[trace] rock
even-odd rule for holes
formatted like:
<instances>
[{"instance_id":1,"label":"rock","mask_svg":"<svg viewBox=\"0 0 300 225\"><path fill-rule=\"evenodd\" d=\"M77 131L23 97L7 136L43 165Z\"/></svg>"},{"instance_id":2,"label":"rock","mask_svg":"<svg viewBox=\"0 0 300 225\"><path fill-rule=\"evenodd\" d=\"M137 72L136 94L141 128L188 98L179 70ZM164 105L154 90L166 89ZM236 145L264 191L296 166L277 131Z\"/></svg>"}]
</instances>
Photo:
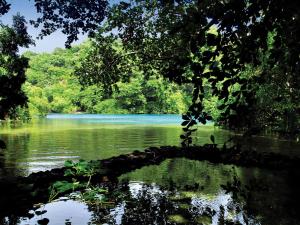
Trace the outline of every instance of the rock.
<instances>
[{"instance_id":1,"label":"rock","mask_svg":"<svg viewBox=\"0 0 300 225\"><path fill-rule=\"evenodd\" d=\"M46 213L47 211L48 210L44 210L40 211L39 210L35 211L36 216L37 215L41 215Z\"/></svg>"},{"instance_id":2,"label":"rock","mask_svg":"<svg viewBox=\"0 0 300 225\"><path fill-rule=\"evenodd\" d=\"M44 218L42 219L37 221L39 225L47 225L49 223L49 219L48 218Z\"/></svg>"}]
</instances>

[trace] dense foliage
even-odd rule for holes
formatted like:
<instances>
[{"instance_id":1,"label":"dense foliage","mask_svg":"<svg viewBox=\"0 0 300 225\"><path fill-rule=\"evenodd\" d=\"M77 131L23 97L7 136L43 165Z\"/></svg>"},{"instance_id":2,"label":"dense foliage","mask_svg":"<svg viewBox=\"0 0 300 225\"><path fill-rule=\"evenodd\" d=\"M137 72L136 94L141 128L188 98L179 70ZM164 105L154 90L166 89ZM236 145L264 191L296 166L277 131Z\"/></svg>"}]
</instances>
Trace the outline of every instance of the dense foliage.
<instances>
[{"instance_id":1,"label":"dense foliage","mask_svg":"<svg viewBox=\"0 0 300 225\"><path fill-rule=\"evenodd\" d=\"M91 34L98 28L99 24L103 21L105 14L105 10L108 4L107 0L63 0L65 1L57 0L34 0L37 12L42 15L34 21L30 22L36 26L34 27L41 27L41 31L40 38L48 35L59 29L65 34L67 35L67 39L66 46L70 47L70 44L74 41L78 39L78 35L82 32L87 32Z\"/></svg>"},{"instance_id":2,"label":"dense foliage","mask_svg":"<svg viewBox=\"0 0 300 225\"><path fill-rule=\"evenodd\" d=\"M3 15L9 11L10 7L10 5L4 0L0 0L0 16Z\"/></svg>"},{"instance_id":3,"label":"dense foliage","mask_svg":"<svg viewBox=\"0 0 300 225\"><path fill-rule=\"evenodd\" d=\"M28 66L28 59L18 54L19 47L29 47L27 46L33 43L30 37L27 33L26 22L23 16L18 15L13 17L13 23L12 27L7 26L0 23L0 120L9 117L14 116L19 108L25 106L27 98L25 94L22 90L22 85L25 81L25 71Z\"/></svg>"},{"instance_id":4,"label":"dense foliage","mask_svg":"<svg viewBox=\"0 0 300 225\"><path fill-rule=\"evenodd\" d=\"M24 86L25 92L29 99L29 108L32 115L44 115L51 112L60 113L73 113L79 111L91 113L183 113L187 108L190 103L190 95L191 91L188 86L180 87L175 84L171 84L165 80L158 74L144 81L141 71L136 69L130 77L130 82L122 81L116 83L114 92L109 94L105 90L104 85L95 85L92 83L86 86L82 86L77 78L74 74L75 68L81 65L82 59L86 57L92 47L90 42L86 42L82 44L65 50L61 49L57 49L52 53L46 53L38 54L27 51L24 55L30 59L30 66L26 74L27 80Z\"/></svg>"},{"instance_id":5,"label":"dense foliage","mask_svg":"<svg viewBox=\"0 0 300 225\"><path fill-rule=\"evenodd\" d=\"M107 18L95 39L98 50L91 54L83 66L90 65L84 79L91 79L95 82L104 83L108 86L128 77L132 72L133 68L129 62L135 61L144 74L146 78L152 75L154 71L179 84L193 84L193 101L187 113L183 116L186 135L182 136L185 144L191 143L190 133L195 130L191 127L198 122L204 123L212 117L204 109L205 96L213 95L218 99L219 107L223 112L221 118L221 123L233 129L240 128L263 129L266 122L274 120L281 126L286 123L284 131L293 134L297 131L299 112L299 54L300 10L298 4L294 1L271 0L263 1L246 0L214 1L139 1L121 2L109 8ZM120 54L109 46L116 40L120 40L124 47L124 54ZM270 103L274 105L281 105L272 109L263 109ZM272 97L264 98L267 93L272 93ZM87 62L92 59L96 59L96 63ZM216 28L216 32L211 32L212 28ZM101 73L94 73L100 69ZM273 40L269 43L271 35Z\"/></svg>"},{"instance_id":6,"label":"dense foliage","mask_svg":"<svg viewBox=\"0 0 300 225\"><path fill-rule=\"evenodd\" d=\"M89 33L95 38L92 47L76 71L83 85L100 86L101 101L108 104L97 108L107 109L107 105L114 105L118 101L123 101L122 107L128 107L128 100L133 96L138 96L136 103L130 105L136 113L150 111L141 106L146 101L137 85L125 95L131 97L118 96L118 89L122 90L122 84L127 82L147 84L146 79L151 80L158 74L180 85L193 86L193 95L191 104L183 118L186 135L182 136L185 145L191 142L190 134L194 131L193 126L199 122L203 123L212 118L204 106L208 98L217 101L222 114L219 118L219 123L233 129L247 128L260 130L270 125L293 135L299 130L299 66L300 44L299 38L300 26L300 8L296 1L270 0L263 1L251 0L239 0L219 1L215 0L199 1L181 0L169 1L161 0L139 1L121 1L109 6L108 1L75 0L77 1L35 0L36 9L42 15L33 24L42 26L41 37L60 29L68 36L67 47L76 38L80 31ZM5 1L1 0L1 14L5 13L9 8ZM118 49L116 43L121 43ZM99 28L97 34L93 33Z\"/></svg>"}]
</instances>

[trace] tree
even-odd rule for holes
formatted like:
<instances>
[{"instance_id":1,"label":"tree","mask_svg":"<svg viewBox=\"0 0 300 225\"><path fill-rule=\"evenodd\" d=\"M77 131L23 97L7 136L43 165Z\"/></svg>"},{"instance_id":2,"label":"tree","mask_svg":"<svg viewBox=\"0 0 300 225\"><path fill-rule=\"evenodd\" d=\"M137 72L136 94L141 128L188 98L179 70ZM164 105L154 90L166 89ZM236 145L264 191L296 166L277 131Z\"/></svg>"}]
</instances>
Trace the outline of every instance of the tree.
<instances>
[{"instance_id":1,"label":"tree","mask_svg":"<svg viewBox=\"0 0 300 225\"><path fill-rule=\"evenodd\" d=\"M10 4L7 3L6 0L0 0L0 16L6 14L9 10L10 8Z\"/></svg>"},{"instance_id":2,"label":"tree","mask_svg":"<svg viewBox=\"0 0 300 225\"><path fill-rule=\"evenodd\" d=\"M0 119L3 119L8 116L14 114L15 110L19 107L25 106L27 98L24 93L22 89L22 85L25 81L25 71L28 66L28 58L18 55L18 47L27 47L34 42L27 33L26 22L23 16L18 15L13 17L13 23L12 27L6 26L0 23ZM8 6L6 6L4 1L0 2L1 9L4 13Z\"/></svg>"},{"instance_id":3,"label":"tree","mask_svg":"<svg viewBox=\"0 0 300 225\"><path fill-rule=\"evenodd\" d=\"M245 127L249 128L256 127L253 118L256 108L257 100L256 96L257 84L265 82L270 78L264 67L257 75L247 77L240 75L250 65L256 67L262 65L261 56L269 50L268 63L268 68L279 67L289 79L290 89L294 91L299 89L299 45L300 29L299 6L295 1L269 0L265 1L239 0L219 1L215 0L199 1L190 1L177 0L173 1L141 1L121 2L109 8L106 22L95 39L99 50L97 54L106 60L105 65L109 65L110 76L115 79L104 79L100 81L110 85L121 79L123 74L127 77L130 72L130 67L120 64L120 55L116 56L110 51L101 51L100 49L107 45L107 41L121 40L126 53L122 56L128 60L136 60L148 78L154 69L170 80L180 84L187 83L192 83L194 87L192 104L187 113L183 116L186 135L183 140L185 144L191 143L192 126L199 122L204 123L212 117L203 111L203 103L205 95L204 80L207 79L210 85L210 93L218 98L221 103L219 107L223 110L222 118L224 123L228 124L231 128ZM274 43L271 49L268 49L268 35L273 32ZM86 76L95 80L101 80L97 74L87 72ZM293 95L293 102L299 102L299 95ZM103 66L97 70L105 71L109 68ZM119 73L122 67L126 73ZM216 32L209 31L214 27L216 28ZM89 70L93 71L91 63ZM299 111L299 105L295 112Z\"/></svg>"},{"instance_id":4,"label":"tree","mask_svg":"<svg viewBox=\"0 0 300 225\"><path fill-rule=\"evenodd\" d=\"M57 0L35 0L35 6L38 13L41 13L41 16L36 20L30 22L37 27L42 26L40 37L43 37L49 35L55 31L61 29L63 33L67 35L67 39L66 46L69 47L72 42L78 39L80 32L92 34L99 26L99 25L103 20L105 16L105 10L108 4L107 0L63 0L65 1Z\"/></svg>"},{"instance_id":5,"label":"tree","mask_svg":"<svg viewBox=\"0 0 300 225\"><path fill-rule=\"evenodd\" d=\"M21 88L22 84L25 82L25 71L28 66L28 62L27 58L18 55L18 47L27 47L34 42L27 33L26 22L24 18L18 15L14 17L13 25L11 28L0 23L0 110L0 119L4 119L9 114L13 114L18 107L26 106L27 98ZM107 1L103 0L92 1L90 0L72 0L68 1L50 0L35 0L36 11L42 15L35 21L30 22L36 27L41 26L41 38L59 29L61 29L63 33L67 35L67 39L66 46L70 47L70 45L77 37L80 31L92 34L104 18ZM8 4L6 0L0 0L0 16L6 14L10 9L10 4Z\"/></svg>"},{"instance_id":6,"label":"tree","mask_svg":"<svg viewBox=\"0 0 300 225\"><path fill-rule=\"evenodd\" d=\"M53 53L44 53L36 54L38 53L25 52L24 55L29 58L29 66L31 67L26 70L26 81L23 87L29 101L29 110L32 115L41 115L43 116L50 112L63 113L71 113L80 110L81 105L79 104L81 100L86 100L86 98L80 99L86 95L81 93L81 87L77 79L73 75L75 65L84 54L84 51L90 46L86 43L85 43L70 49L55 49ZM93 96L89 97L93 99Z\"/></svg>"},{"instance_id":7,"label":"tree","mask_svg":"<svg viewBox=\"0 0 300 225\"><path fill-rule=\"evenodd\" d=\"M42 36L61 28L68 36L67 46L76 38L80 31L93 33L96 29L101 28L95 38L95 50L87 59L82 68L87 78L108 87L121 80L128 80L132 73L131 63L136 62L147 79L156 70L165 77L179 84L190 83L194 85L192 104L187 113L183 116L186 135L183 140L186 145L191 141L192 126L198 122L204 123L212 117L202 110L205 95L204 80L209 82L211 96L218 97L223 112L222 116L223 122L233 128L246 127L250 128L254 126L253 115L257 106L256 85L268 81L269 75L264 67L256 76L245 77L240 75L250 65L257 67L262 64L261 57L269 50L268 63L268 69L276 67L283 71L284 75L288 77L289 88L294 94L299 88L299 57L300 45L299 36L300 31L299 20L300 9L296 1L270 0L261 1L255 0L230 0L226 1L212 0L159 0L120 2L108 8L107 1L95 1L83 0L69 1L47 0L35 0L37 9L42 15L37 21L33 22L36 26L42 25ZM109 46L117 40L122 42L122 53ZM268 48L268 36L270 32L274 34L274 42L272 48ZM292 102L299 102L299 95L291 94ZM0 1L5 7L2 12L9 10L4 0ZM299 115L299 105L293 111ZM214 26L217 32L210 32Z\"/></svg>"},{"instance_id":8,"label":"tree","mask_svg":"<svg viewBox=\"0 0 300 225\"><path fill-rule=\"evenodd\" d=\"M39 53L25 52L23 55L29 58L29 67L26 72L26 81L23 88L28 99L29 112L33 116L39 115L43 116L50 112L63 113L70 113L80 111L91 113L180 113L185 111L187 105L186 96L186 91L175 84L171 84L163 79L161 75L157 74L145 80L142 72L136 69L130 77L130 82L116 82L114 93L107 94L104 89L105 86L96 82L89 81L89 85L83 86L78 82L78 77L74 76L75 67L83 61L92 48L92 43L88 41L68 49L56 49L51 53ZM136 67L132 62L132 67ZM85 73L86 69L81 71Z\"/></svg>"}]
</instances>

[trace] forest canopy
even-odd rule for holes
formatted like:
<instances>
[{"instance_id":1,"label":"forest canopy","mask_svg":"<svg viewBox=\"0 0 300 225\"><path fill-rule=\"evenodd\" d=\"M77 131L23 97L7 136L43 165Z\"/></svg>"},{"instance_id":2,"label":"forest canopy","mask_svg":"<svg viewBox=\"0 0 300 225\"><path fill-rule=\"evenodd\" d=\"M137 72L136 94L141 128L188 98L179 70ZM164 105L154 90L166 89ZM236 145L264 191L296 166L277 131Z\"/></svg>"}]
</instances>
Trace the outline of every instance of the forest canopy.
<instances>
[{"instance_id":1,"label":"forest canopy","mask_svg":"<svg viewBox=\"0 0 300 225\"><path fill-rule=\"evenodd\" d=\"M187 86L181 86L168 83L159 73L144 81L141 71L137 70L131 75L130 82L119 82L115 84L115 91L110 94L106 93L103 85L99 84L98 85L92 84L83 87L75 75L76 68L89 52L92 47L92 42L86 42L82 44L65 50L57 48L53 53L43 53L39 54L30 52L24 54L29 60L29 68L26 73L26 81L24 87L25 94L28 96L29 110L31 115L45 115L49 113L73 113L77 112L111 114L144 113L173 113L177 114L185 112L191 101L191 87Z\"/></svg>"},{"instance_id":2,"label":"forest canopy","mask_svg":"<svg viewBox=\"0 0 300 225\"><path fill-rule=\"evenodd\" d=\"M218 99L219 107L222 112L220 120L222 124L232 129L243 128L262 130L270 126L276 129L292 134L297 133L299 116L299 35L299 6L293 1L281 1L277 0L261 1L247 1L231 0L229 1L139 1L121 2L110 7L107 12L107 18L94 39L95 48L82 64L81 78L83 82L104 83L110 92L110 86L122 79L128 79L133 70L132 61L144 74L146 80L155 71L177 84L193 84L193 94L192 103L187 112L183 117L186 134L183 138L185 143L191 142L190 135L196 122L204 123L212 117L204 109L204 103L207 96L214 96ZM116 51L111 44L117 40L122 42L123 53Z\"/></svg>"},{"instance_id":3,"label":"forest canopy","mask_svg":"<svg viewBox=\"0 0 300 225\"><path fill-rule=\"evenodd\" d=\"M88 32L93 39L93 46L75 72L83 85L101 85L106 95L110 95L117 82L129 82L139 70L146 81L157 74L180 85L193 85L192 101L188 110L183 116L186 135L183 138L185 143L191 142L190 134L195 129L191 128L199 122L204 123L213 117L204 108L204 102L211 97L218 99L218 106L221 111L220 122L230 128L254 128L263 129L267 126L271 126L291 134L297 132L299 116L299 84L300 26L299 21L300 9L296 1L270 0L233 0L219 1L215 0L199 1L172 0L122 1L109 5L107 1L78 0L74 1L42 0L35 0L36 9L42 15L33 24L42 28L41 36L48 35L60 28L68 36L67 46L76 39L79 32ZM1 14L5 13L10 9L5 0L0 0ZM115 47L116 42L120 42L120 48Z\"/></svg>"}]
</instances>

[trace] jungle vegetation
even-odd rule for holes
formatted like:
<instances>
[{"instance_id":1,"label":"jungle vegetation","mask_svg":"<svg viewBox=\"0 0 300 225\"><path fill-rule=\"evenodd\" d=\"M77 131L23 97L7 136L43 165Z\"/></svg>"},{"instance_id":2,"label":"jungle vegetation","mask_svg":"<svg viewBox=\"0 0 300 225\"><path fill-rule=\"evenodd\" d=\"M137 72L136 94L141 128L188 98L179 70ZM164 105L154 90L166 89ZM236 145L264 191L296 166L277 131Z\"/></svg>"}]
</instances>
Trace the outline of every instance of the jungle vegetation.
<instances>
[{"instance_id":1,"label":"jungle vegetation","mask_svg":"<svg viewBox=\"0 0 300 225\"><path fill-rule=\"evenodd\" d=\"M52 53L37 54L32 52L19 53L19 47L28 47L34 43L27 31L27 23L22 15L16 15L11 26L0 23L0 120L9 118L16 119L39 115L43 116L50 112L63 113L85 112L94 113L182 113L183 122L182 147L190 146L197 124L205 124L211 120L228 129L242 131L249 135L265 130L276 131L289 138L299 138L300 128L300 76L300 6L296 0L132 0L128 1L88 0L33 0L39 17L30 24L41 29L40 39L60 29L67 36L66 49L57 49ZM218 162L249 166L258 165L277 169L286 166L292 168L287 180L289 185L294 187L298 158L289 158L273 152L260 154L256 151L244 151L238 146L218 148L213 135L210 144L188 148L171 147L151 148L143 152L136 151L130 154L112 158L97 165L108 165L113 176L150 163L159 164L165 157L185 155L199 159L207 158L213 162ZM84 161L75 162L67 161L64 168L48 173L36 173L19 185L19 179L13 179L14 183L4 186L3 194L12 193L15 198L18 192L22 192L22 197L10 203L27 201L49 191L48 184L62 175L67 181L58 181L51 187L49 201L53 200L60 193L90 186L91 178L97 171ZM233 185L227 184L234 192L240 192L247 200L254 199L248 186L244 187L251 193L247 195L242 190L240 181L233 178ZM100 198L102 202L107 190L90 188L87 193L85 200ZM88 33L90 40L78 46L70 47L80 33ZM0 18L10 10L9 0L0 0ZM278 198L276 195L268 209L272 208L272 219ZM87 178L87 184L75 179L70 178L75 175ZM98 181L109 181L108 176L104 175ZM48 224L49 219L45 218L38 223ZM174 220L185 222L182 218L175 215ZM293 204L283 204L286 208L293 209ZM6 144L0 140L0 151ZM296 210L289 210L294 217ZM266 187L265 192L274 192ZM226 177L231 175L222 172ZM251 181L254 187L258 184ZM213 182L206 176L209 183Z\"/></svg>"},{"instance_id":2,"label":"jungle vegetation","mask_svg":"<svg viewBox=\"0 0 300 225\"><path fill-rule=\"evenodd\" d=\"M146 85L157 76L163 77L166 81L160 78L166 91L173 89L171 82L192 88L191 104L183 116L185 133L182 137L184 145L191 143L191 133L195 130L193 125L213 119L211 113L203 104L212 97L217 103L220 111L219 123L231 129L261 130L271 127L292 136L299 132L299 80L300 30L299 21L300 9L296 1L271 0L261 1L257 0L195 1L176 0L122 1L111 4L104 0L93 1L89 0L68 1L48 0L35 0L35 5L40 17L35 21L30 22L37 27L41 27L41 37L48 35L59 29L68 36L67 47L75 40L80 32L88 33L92 41L92 45L87 52L84 59L76 67L74 74L79 78L79 82L92 90L96 85L102 87L95 91L101 93L101 102L97 109L89 109L99 113L103 104L114 105L126 103L126 96L118 96L118 83L123 94L128 90L140 92L139 84ZM1 118L19 106L26 106L26 98L21 87L25 81L24 72L28 65L25 57L18 55L17 50L19 46L26 46L31 43L30 38L26 32L26 23L22 18L10 28L1 24L1 80L1 95L0 104ZM146 104L147 96L140 94L132 110L139 113L157 111ZM71 111L78 107L89 108L88 103L78 102L73 95L68 101L72 102L65 108ZM59 111L60 104L58 96L45 96L53 109ZM178 103L178 98L185 102L184 93L181 97L175 96L177 112L182 112L184 103ZM10 7L5 0L0 1L1 14L6 13ZM17 92L14 99L10 100L7 93ZM11 66L19 60L24 60L16 66ZM70 81L70 86L75 86L76 81ZM76 89L81 95L87 92ZM12 76L19 82L11 82ZM114 108L126 109L125 105ZM17 87L12 87L12 83L17 84ZM180 92L186 88L178 88ZM165 103L168 107L173 104ZM70 76L69 72L63 76ZM4 33L11 32L10 36ZM167 108L172 113L173 109Z\"/></svg>"},{"instance_id":3,"label":"jungle vegetation","mask_svg":"<svg viewBox=\"0 0 300 225\"><path fill-rule=\"evenodd\" d=\"M24 55L30 60L29 67L26 73L26 81L23 87L28 99L29 112L31 116L39 115L43 116L49 113L75 113L77 112L111 114L144 113L182 113L186 111L191 101L191 86L180 86L174 83L167 82L161 75L157 73L145 80L142 72L137 69L133 71L129 82L121 81L117 82L114 87L116 89L111 93L107 93L104 89L103 85L97 84L85 85L81 85L80 80L75 74L76 69L89 52L92 47L92 43L88 41L80 45L67 49L57 49L52 53L46 53L38 54L27 51Z\"/></svg>"}]
</instances>

